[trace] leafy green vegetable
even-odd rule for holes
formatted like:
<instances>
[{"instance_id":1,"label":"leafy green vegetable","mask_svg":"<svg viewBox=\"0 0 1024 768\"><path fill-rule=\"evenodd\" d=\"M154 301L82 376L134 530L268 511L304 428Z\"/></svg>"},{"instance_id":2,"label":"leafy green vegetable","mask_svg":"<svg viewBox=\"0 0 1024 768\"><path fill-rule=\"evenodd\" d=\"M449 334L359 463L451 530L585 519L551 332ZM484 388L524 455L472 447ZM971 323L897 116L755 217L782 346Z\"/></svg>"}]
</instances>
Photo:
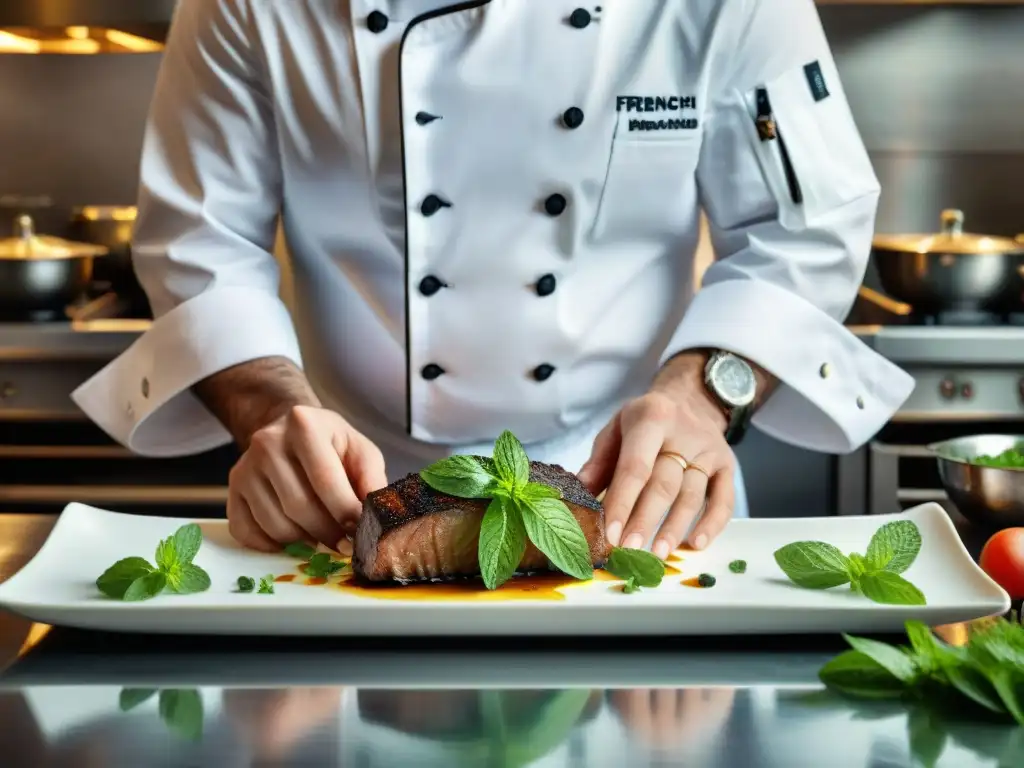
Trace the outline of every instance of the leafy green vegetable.
<instances>
[{"instance_id":1,"label":"leafy green vegetable","mask_svg":"<svg viewBox=\"0 0 1024 768\"><path fill-rule=\"evenodd\" d=\"M123 688L119 695L119 707L122 712L128 712L137 707L157 694L157 689L143 689Z\"/></svg>"},{"instance_id":2,"label":"leafy green vegetable","mask_svg":"<svg viewBox=\"0 0 1024 768\"><path fill-rule=\"evenodd\" d=\"M662 560L654 555L644 550L614 547L604 568L613 575L626 581L624 591L628 594L637 591L640 587L653 588L660 585L665 575L665 566Z\"/></svg>"},{"instance_id":3,"label":"leafy green vegetable","mask_svg":"<svg viewBox=\"0 0 1024 768\"><path fill-rule=\"evenodd\" d=\"M1005 468L1020 469L1024 468L1024 445L1019 444L1014 448L1008 449L997 455L983 455L974 457L968 460L971 464L1001 468Z\"/></svg>"},{"instance_id":4,"label":"leafy green vegetable","mask_svg":"<svg viewBox=\"0 0 1024 768\"><path fill-rule=\"evenodd\" d=\"M730 562L728 567L731 572L735 574L744 574L747 569L747 561L739 559Z\"/></svg>"},{"instance_id":5,"label":"leafy green vegetable","mask_svg":"<svg viewBox=\"0 0 1024 768\"><path fill-rule=\"evenodd\" d=\"M1015 616L1008 620L1000 618L986 623L970 633L966 646L959 648L945 644L920 622L907 622L906 629L911 648L903 649L868 639L844 636L853 648L827 663L819 672L819 677L828 688L840 693L859 698L915 698L923 702L937 700L937 693L963 699L986 710L1012 719L1024 727L1024 629ZM970 708L957 707L955 711L970 712ZM935 750L921 748L928 755Z\"/></svg>"},{"instance_id":6,"label":"leafy green vegetable","mask_svg":"<svg viewBox=\"0 0 1024 768\"><path fill-rule=\"evenodd\" d=\"M776 562L787 576L798 586L811 589L828 589L849 583L852 590L877 603L900 605L926 605L926 598L917 587L900 575L910 567L919 553L922 541L919 529L910 520L896 520L881 526L872 537L865 555L854 553L845 555L833 545L816 541L803 541L787 545L774 552Z\"/></svg>"},{"instance_id":7,"label":"leafy green vegetable","mask_svg":"<svg viewBox=\"0 0 1024 768\"><path fill-rule=\"evenodd\" d=\"M802 587L812 589L826 589L842 585L850 582L850 567L848 558L837 548L824 542L805 541L791 544L781 548L774 553L775 560L780 567L793 582Z\"/></svg>"},{"instance_id":8,"label":"leafy green vegetable","mask_svg":"<svg viewBox=\"0 0 1024 768\"><path fill-rule=\"evenodd\" d=\"M187 690L171 689L161 691L159 695L159 713L161 718L169 728L190 741L198 741L202 738L204 719L204 713L202 700L198 690Z\"/></svg>"},{"instance_id":9,"label":"leafy green vegetable","mask_svg":"<svg viewBox=\"0 0 1024 768\"><path fill-rule=\"evenodd\" d=\"M274 577L272 574L268 574L260 579L258 590L257 594L274 594Z\"/></svg>"},{"instance_id":10,"label":"leafy green vegetable","mask_svg":"<svg viewBox=\"0 0 1024 768\"><path fill-rule=\"evenodd\" d=\"M482 578L487 589L495 589L511 577L521 561L527 545L527 535L519 507L509 499L502 497L496 497L491 500L483 519L479 538L478 555Z\"/></svg>"},{"instance_id":11,"label":"leafy green vegetable","mask_svg":"<svg viewBox=\"0 0 1024 768\"><path fill-rule=\"evenodd\" d=\"M304 542L294 542L287 545L284 549L285 554L298 559L308 560L314 556L317 552L315 548Z\"/></svg>"},{"instance_id":12,"label":"leafy green vegetable","mask_svg":"<svg viewBox=\"0 0 1024 768\"><path fill-rule=\"evenodd\" d=\"M250 577L244 576L240 576L237 581L238 587L238 591L244 593L250 593L254 591L255 587L255 581Z\"/></svg>"},{"instance_id":13,"label":"leafy green vegetable","mask_svg":"<svg viewBox=\"0 0 1024 768\"><path fill-rule=\"evenodd\" d=\"M495 589L512 576L520 562L528 541L533 543L557 569L576 578L592 579L593 567L588 544L578 522L561 499L558 489L529 481L530 461L520 441L508 430L496 440L493 458L459 455L442 460L421 471L420 475L424 482L436 491L461 498L492 499L482 522L478 548L478 558L484 582L488 589Z\"/></svg>"},{"instance_id":14,"label":"leafy green vegetable","mask_svg":"<svg viewBox=\"0 0 1024 768\"><path fill-rule=\"evenodd\" d=\"M712 575L707 573L703 573L698 576L698 583L701 588L709 588L715 586L718 580Z\"/></svg>"},{"instance_id":15,"label":"leafy green vegetable","mask_svg":"<svg viewBox=\"0 0 1024 768\"><path fill-rule=\"evenodd\" d=\"M105 571L96 581L97 588L106 596L128 602L135 602L150 599L160 594L167 588L182 595L206 591L211 583L208 574L192 562L199 550L202 540L201 528L195 524L188 524L178 529L174 535L159 542L155 554L155 567L142 557L131 557L120 560Z\"/></svg>"},{"instance_id":16,"label":"leafy green vegetable","mask_svg":"<svg viewBox=\"0 0 1024 768\"><path fill-rule=\"evenodd\" d=\"M303 568L303 572L309 576L315 578L327 578L345 569L346 563L338 560L334 560L328 553L319 553L312 556L309 561Z\"/></svg>"}]
</instances>

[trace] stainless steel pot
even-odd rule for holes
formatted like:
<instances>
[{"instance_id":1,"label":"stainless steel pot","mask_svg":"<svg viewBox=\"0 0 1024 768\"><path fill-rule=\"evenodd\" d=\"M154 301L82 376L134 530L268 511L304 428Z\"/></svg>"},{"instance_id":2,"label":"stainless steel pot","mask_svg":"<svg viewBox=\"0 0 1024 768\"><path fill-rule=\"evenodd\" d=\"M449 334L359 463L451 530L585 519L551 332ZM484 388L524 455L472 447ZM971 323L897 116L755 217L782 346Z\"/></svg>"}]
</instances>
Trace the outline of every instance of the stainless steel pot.
<instances>
[{"instance_id":1,"label":"stainless steel pot","mask_svg":"<svg viewBox=\"0 0 1024 768\"><path fill-rule=\"evenodd\" d=\"M963 229L964 215L959 209L942 211L940 233L927 235L878 235L873 242L874 262L884 291L893 298L911 305L916 313L929 314L950 311L983 311L1007 313L1024 309L1024 281L1020 272L1024 264L1024 244L1008 238L966 233Z\"/></svg>"},{"instance_id":2,"label":"stainless steel pot","mask_svg":"<svg viewBox=\"0 0 1024 768\"><path fill-rule=\"evenodd\" d=\"M83 294L90 284L94 258L106 255L109 249L101 246L36 235L34 222L31 216L22 213L15 221L15 237L0 241L0 313L6 316L23 316L31 318L35 315L60 312Z\"/></svg>"}]
</instances>

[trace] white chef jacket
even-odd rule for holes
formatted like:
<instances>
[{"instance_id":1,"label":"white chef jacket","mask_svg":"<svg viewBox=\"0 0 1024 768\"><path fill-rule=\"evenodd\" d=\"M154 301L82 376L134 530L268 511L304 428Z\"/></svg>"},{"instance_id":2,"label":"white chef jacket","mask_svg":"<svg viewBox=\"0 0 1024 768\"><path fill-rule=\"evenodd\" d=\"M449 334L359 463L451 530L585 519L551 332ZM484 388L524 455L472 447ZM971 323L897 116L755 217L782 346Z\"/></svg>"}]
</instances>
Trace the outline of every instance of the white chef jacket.
<instances>
[{"instance_id":1,"label":"white chef jacket","mask_svg":"<svg viewBox=\"0 0 1024 768\"><path fill-rule=\"evenodd\" d=\"M199 452L229 442L229 434L189 391L194 383L225 368L261 357L280 356L302 365L323 397L382 447L392 476L421 468L423 461L488 445L505 428L517 434L535 457L579 469L594 434L625 398L644 392L662 362L686 348L724 348L757 362L783 382L753 423L780 440L818 451L847 453L861 445L884 424L911 392L913 379L859 342L842 325L864 273L879 190L811 0L603 0L599 6L571 0L288 0L180 0L145 136L134 261L157 318L150 331L73 394L80 407L112 436L141 455L169 456ZM297 300L291 314L279 297L279 267L271 253L279 213L289 242ZM717 259L694 296L693 260L701 208L707 213ZM759 112L773 116L779 136L763 139L755 125Z\"/></svg>"}]
</instances>

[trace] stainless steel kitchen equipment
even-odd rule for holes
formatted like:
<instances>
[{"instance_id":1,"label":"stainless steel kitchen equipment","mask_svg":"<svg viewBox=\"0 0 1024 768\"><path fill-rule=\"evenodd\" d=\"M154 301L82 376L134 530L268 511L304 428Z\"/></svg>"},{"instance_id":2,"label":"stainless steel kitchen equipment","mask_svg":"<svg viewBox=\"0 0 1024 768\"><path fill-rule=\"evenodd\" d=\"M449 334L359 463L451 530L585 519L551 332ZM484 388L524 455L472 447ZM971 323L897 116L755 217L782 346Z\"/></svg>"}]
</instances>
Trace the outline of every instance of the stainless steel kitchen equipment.
<instances>
[{"instance_id":1,"label":"stainless steel kitchen equipment","mask_svg":"<svg viewBox=\"0 0 1024 768\"><path fill-rule=\"evenodd\" d=\"M1018 449L1024 445L1024 436L986 434L969 436L935 443L927 447L936 457L940 479L950 499L962 515L973 522L992 527L1006 527L1024 525L1024 468L984 466L970 461L980 456L997 456L1008 450Z\"/></svg>"},{"instance_id":2,"label":"stainless steel kitchen equipment","mask_svg":"<svg viewBox=\"0 0 1024 768\"><path fill-rule=\"evenodd\" d=\"M135 313L148 317L151 311L147 296L136 278L132 263L132 237L138 209L133 206L99 206L93 205L75 208L72 213L71 226L71 236L83 241L97 244L109 248L108 256L94 265L93 280L118 294L120 298L131 302Z\"/></svg>"},{"instance_id":3,"label":"stainless steel kitchen equipment","mask_svg":"<svg viewBox=\"0 0 1024 768\"><path fill-rule=\"evenodd\" d=\"M1024 283L1020 271L1024 263L1024 244L1013 239L964 232L964 212L952 209L941 212L941 232L935 234L877 235L873 241L873 260L883 289L890 297L913 306L918 313L932 315L947 311L990 311L1004 314L1024 310Z\"/></svg>"},{"instance_id":4,"label":"stainless steel kitchen equipment","mask_svg":"<svg viewBox=\"0 0 1024 768\"><path fill-rule=\"evenodd\" d=\"M0 312L5 316L35 317L63 312L64 308L83 295L91 282L94 258L106 255L109 250L102 246L37 235L32 217L26 213L16 217L14 236L0 241Z\"/></svg>"}]
</instances>

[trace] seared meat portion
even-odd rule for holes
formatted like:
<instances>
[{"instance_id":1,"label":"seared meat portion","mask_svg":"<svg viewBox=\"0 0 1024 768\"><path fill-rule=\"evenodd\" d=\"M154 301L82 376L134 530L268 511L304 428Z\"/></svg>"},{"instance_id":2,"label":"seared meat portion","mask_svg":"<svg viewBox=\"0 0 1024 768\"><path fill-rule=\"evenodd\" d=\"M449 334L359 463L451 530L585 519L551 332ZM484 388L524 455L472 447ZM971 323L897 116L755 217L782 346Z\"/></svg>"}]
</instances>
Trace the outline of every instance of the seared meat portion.
<instances>
[{"instance_id":1,"label":"seared meat portion","mask_svg":"<svg viewBox=\"0 0 1024 768\"><path fill-rule=\"evenodd\" d=\"M457 498L436 491L427 485L418 474L412 474L367 496L356 534L352 565L355 576L368 581L418 581L479 575L478 550L479 532L489 501ZM579 523L590 547L591 560L595 567L603 566L611 550L605 536L604 512L601 505L573 474L556 465L530 462L530 481L559 489L563 500ZM518 569L519 573L552 570L551 562L529 542Z\"/></svg>"}]
</instances>

